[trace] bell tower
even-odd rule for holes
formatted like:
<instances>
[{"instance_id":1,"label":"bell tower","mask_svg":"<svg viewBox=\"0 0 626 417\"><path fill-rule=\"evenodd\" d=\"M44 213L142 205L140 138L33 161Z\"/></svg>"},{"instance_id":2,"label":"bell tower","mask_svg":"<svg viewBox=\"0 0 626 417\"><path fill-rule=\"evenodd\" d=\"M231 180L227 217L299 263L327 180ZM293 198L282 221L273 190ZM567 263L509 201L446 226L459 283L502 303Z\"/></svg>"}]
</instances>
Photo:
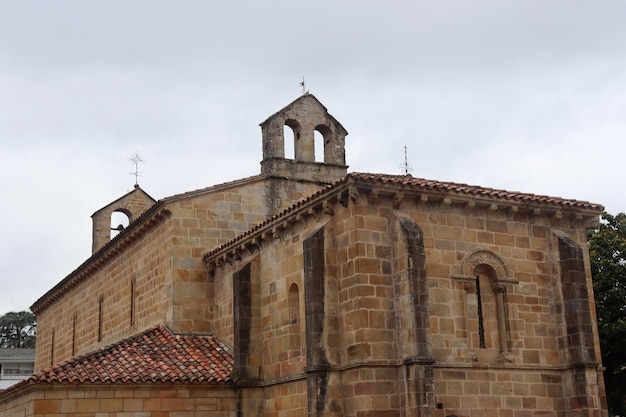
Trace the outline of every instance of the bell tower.
<instances>
[{"instance_id":1,"label":"bell tower","mask_svg":"<svg viewBox=\"0 0 626 417\"><path fill-rule=\"evenodd\" d=\"M345 137L348 133L344 128L313 95L306 93L261 123L263 146L263 159L261 163L261 172L277 177L321 183L333 183L347 175L347 166L345 160ZM323 161L315 161L315 131L322 135L323 141ZM294 140L294 156L291 160L285 157L285 140ZM293 139L285 137L285 125L293 131Z\"/></svg>"},{"instance_id":2,"label":"bell tower","mask_svg":"<svg viewBox=\"0 0 626 417\"><path fill-rule=\"evenodd\" d=\"M127 218L129 223L133 221L156 202L156 201L136 184L135 188L130 192L97 211L91 216L93 224L92 243L92 253L96 252L107 244L111 239L111 231L116 230L121 232L124 229L122 225L111 225L113 213L123 213Z\"/></svg>"}]
</instances>

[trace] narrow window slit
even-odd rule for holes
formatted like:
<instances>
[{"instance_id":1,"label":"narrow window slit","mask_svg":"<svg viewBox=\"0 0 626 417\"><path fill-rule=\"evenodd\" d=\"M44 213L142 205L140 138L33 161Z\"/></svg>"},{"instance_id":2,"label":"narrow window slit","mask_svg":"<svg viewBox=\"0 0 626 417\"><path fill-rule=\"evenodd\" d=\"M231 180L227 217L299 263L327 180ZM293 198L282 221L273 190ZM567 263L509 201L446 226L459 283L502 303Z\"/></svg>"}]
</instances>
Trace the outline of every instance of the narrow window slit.
<instances>
[{"instance_id":1,"label":"narrow window slit","mask_svg":"<svg viewBox=\"0 0 626 417\"><path fill-rule=\"evenodd\" d=\"M480 282L480 278L477 274L476 279L476 286L477 308L478 321L479 343L479 348L486 348L485 337L485 333L483 317L482 301L481 294Z\"/></svg>"}]
</instances>

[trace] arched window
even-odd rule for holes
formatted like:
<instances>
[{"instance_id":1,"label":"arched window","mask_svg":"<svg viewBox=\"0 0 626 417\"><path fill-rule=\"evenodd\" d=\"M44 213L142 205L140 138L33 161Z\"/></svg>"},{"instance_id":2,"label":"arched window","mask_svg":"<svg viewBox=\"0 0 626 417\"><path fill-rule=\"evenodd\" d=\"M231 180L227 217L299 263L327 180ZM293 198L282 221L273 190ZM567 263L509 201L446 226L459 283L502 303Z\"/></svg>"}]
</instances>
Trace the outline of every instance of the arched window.
<instances>
[{"instance_id":1,"label":"arched window","mask_svg":"<svg viewBox=\"0 0 626 417\"><path fill-rule=\"evenodd\" d=\"M128 226L129 222L129 214L121 210L116 210L111 215L111 233L110 237L112 239L119 234L122 230Z\"/></svg>"},{"instance_id":2,"label":"arched window","mask_svg":"<svg viewBox=\"0 0 626 417\"><path fill-rule=\"evenodd\" d=\"M510 276L507 264L496 254L487 250L479 249L467 254L461 262L461 274L452 276L457 280L464 281L466 296L466 326L469 347L489 353L486 355L478 354L488 361L511 362L511 345L507 296L507 286L518 283L517 279Z\"/></svg>"},{"instance_id":3,"label":"arched window","mask_svg":"<svg viewBox=\"0 0 626 417\"><path fill-rule=\"evenodd\" d=\"M327 153L326 147L329 146L330 142L331 133L329 127L325 125L318 125L315 129L315 140L314 144L315 148L315 161L318 162L330 163L331 161L326 157Z\"/></svg>"},{"instance_id":4,"label":"arched window","mask_svg":"<svg viewBox=\"0 0 626 417\"><path fill-rule=\"evenodd\" d=\"M322 134L317 130L315 130L314 133L314 146L315 158L315 162L324 162L324 138Z\"/></svg>"},{"instance_id":5,"label":"arched window","mask_svg":"<svg viewBox=\"0 0 626 417\"><path fill-rule=\"evenodd\" d=\"M297 159L296 151L295 151L297 147L296 144L300 139L301 135L301 127L299 123L294 120L290 119L285 122L284 131L284 157L287 159Z\"/></svg>"},{"instance_id":6,"label":"arched window","mask_svg":"<svg viewBox=\"0 0 626 417\"><path fill-rule=\"evenodd\" d=\"M298 285L294 283L289 286L288 295L289 320L288 329L289 345L288 360L298 360L303 356L301 337L300 312L300 297Z\"/></svg>"},{"instance_id":7,"label":"arched window","mask_svg":"<svg viewBox=\"0 0 626 417\"><path fill-rule=\"evenodd\" d=\"M300 304L299 299L299 290L297 285L294 283L290 285L288 297L289 309L290 323L292 324L299 325L300 321L299 304Z\"/></svg>"}]
</instances>

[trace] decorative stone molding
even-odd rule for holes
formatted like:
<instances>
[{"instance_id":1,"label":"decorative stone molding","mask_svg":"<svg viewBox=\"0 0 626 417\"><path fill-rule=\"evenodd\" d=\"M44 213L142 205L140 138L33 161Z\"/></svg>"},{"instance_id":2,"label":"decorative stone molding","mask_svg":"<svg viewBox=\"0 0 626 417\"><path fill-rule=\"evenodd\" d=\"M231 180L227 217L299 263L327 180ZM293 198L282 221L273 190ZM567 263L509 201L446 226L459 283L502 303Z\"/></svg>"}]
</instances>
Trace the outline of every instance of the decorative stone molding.
<instances>
[{"instance_id":1,"label":"decorative stone molding","mask_svg":"<svg viewBox=\"0 0 626 417\"><path fill-rule=\"evenodd\" d=\"M483 248L479 248L470 252L463 258L460 268L461 274L453 274L451 278L465 282L465 290L469 291L474 287L478 285L478 280L476 271L482 266L489 266L494 274L489 276L490 280L490 286L494 294L497 318L497 326L500 349L498 360L499 363L512 363L512 357L507 296L507 284L516 284L520 281L510 275L509 268L503 259L493 252ZM477 361L477 354L471 353L472 361ZM482 317L480 311L478 319L482 324ZM482 348L486 347L481 345Z\"/></svg>"},{"instance_id":2,"label":"decorative stone molding","mask_svg":"<svg viewBox=\"0 0 626 417\"><path fill-rule=\"evenodd\" d=\"M478 265L487 265L491 267L496 274L496 282L493 283L495 288L499 284L517 284L519 281L515 278L511 276L507 264L498 255L491 251L482 248L478 248L466 255L461 262L460 270L461 274L453 274L452 277L456 279L467 280L474 280L475 276L474 271Z\"/></svg>"}]
</instances>

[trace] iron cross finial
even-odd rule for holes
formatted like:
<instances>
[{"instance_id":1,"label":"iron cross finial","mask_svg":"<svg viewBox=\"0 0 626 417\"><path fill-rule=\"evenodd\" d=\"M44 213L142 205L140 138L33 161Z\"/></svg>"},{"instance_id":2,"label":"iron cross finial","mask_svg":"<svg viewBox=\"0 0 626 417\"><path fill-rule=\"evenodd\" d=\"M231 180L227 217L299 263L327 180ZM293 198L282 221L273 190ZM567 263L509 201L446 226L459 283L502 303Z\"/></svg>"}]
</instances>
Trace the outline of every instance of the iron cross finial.
<instances>
[{"instance_id":1,"label":"iron cross finial","mask_svg":"<svg viewBox=\"0 0 626 417\"><path fill-rule=\"evenodd\" d=\"M138 177L142 175L141 174L138 170L138 164L145 161L139 156L138 152L135 152L135 154L129 158L129 161L135 164L135 171L130 173L130 175L134 175L135 177L135 188L139 187L138 182Z\"/></svg>"},{"instance_id":2,"label":"iron cross finial","mask_svg":"<svg viewBox=\"0 0 626 417\"><path fill-rule=\"evenodd\" d=\"M302 88L302 94L303 96L309 93L308 92L306 89L305 84L305 78L303 77L301 82L299 84Z\"/></svg>"}]
</instances>

